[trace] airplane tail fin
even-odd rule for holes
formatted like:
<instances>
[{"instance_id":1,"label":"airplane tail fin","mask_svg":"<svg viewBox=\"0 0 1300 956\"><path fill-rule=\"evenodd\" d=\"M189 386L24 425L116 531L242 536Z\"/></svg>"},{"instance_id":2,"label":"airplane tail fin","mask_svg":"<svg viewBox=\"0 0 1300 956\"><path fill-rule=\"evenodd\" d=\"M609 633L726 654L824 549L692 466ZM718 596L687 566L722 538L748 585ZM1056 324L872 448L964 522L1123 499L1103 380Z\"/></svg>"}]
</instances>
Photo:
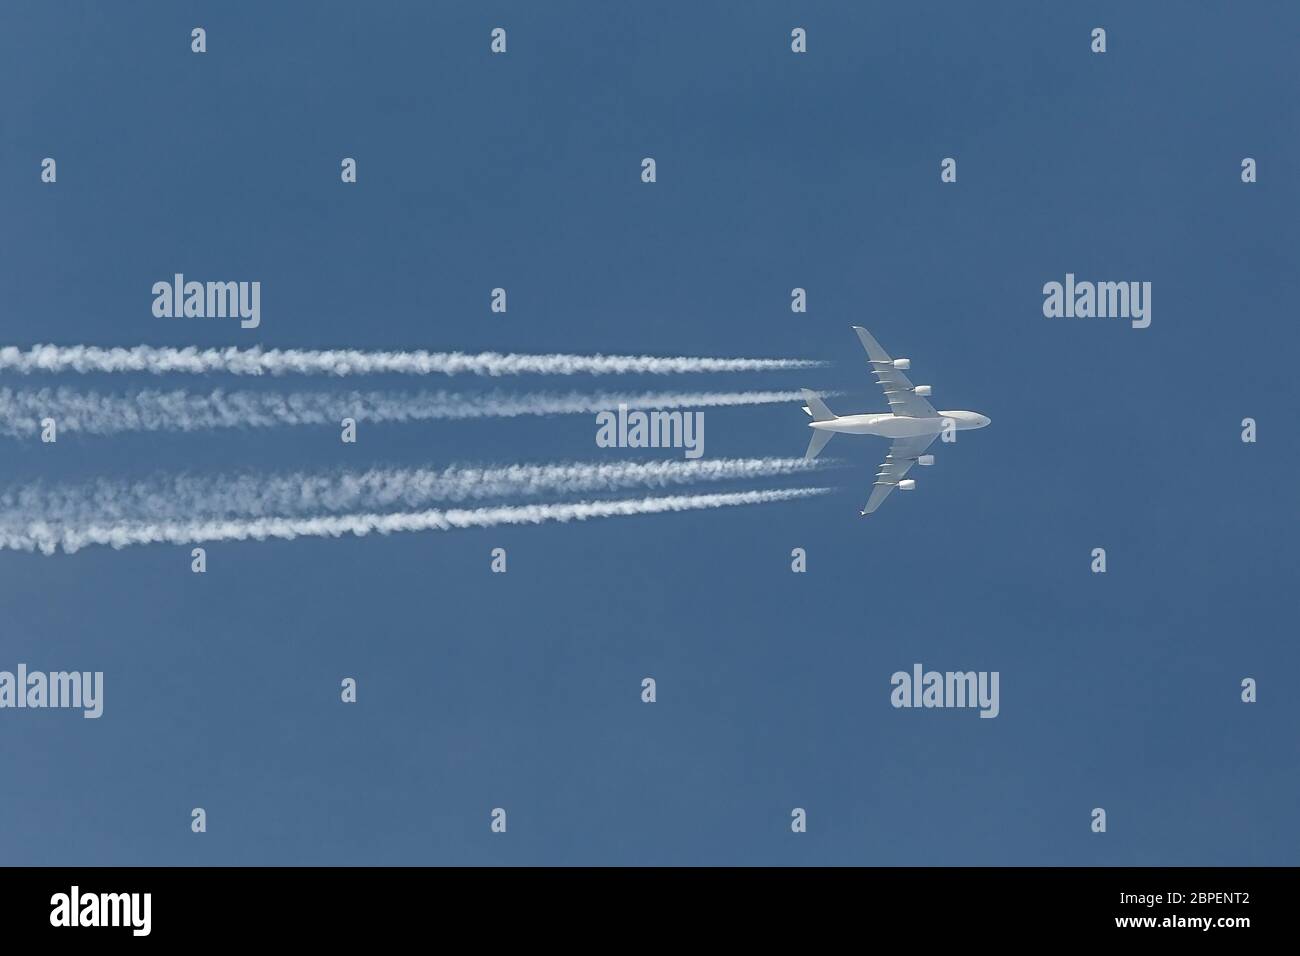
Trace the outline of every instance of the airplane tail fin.
<instances>
[{"instance_id":1,"label":"airplane tail fin","mask_svg":"<svg viewBox=\"0 0 1300 956\"><path fill-rule=\"evenodd\" d=\"M807 403L805 410L815 422L832 420L838 417L830 410L816 393L808 389L801 389Z\"/></svg>"},{"instance_id":2,"label":"airplane tail fin","mask_svg":"<svg viewBox=\"0 0 1300 956\"><path fill-rule=\"evenodd\" d=\"M805 460L810 460L816 458L835 433L822 429L814 429L808 448L805 454Z\"/></svg>"}]
</instances>

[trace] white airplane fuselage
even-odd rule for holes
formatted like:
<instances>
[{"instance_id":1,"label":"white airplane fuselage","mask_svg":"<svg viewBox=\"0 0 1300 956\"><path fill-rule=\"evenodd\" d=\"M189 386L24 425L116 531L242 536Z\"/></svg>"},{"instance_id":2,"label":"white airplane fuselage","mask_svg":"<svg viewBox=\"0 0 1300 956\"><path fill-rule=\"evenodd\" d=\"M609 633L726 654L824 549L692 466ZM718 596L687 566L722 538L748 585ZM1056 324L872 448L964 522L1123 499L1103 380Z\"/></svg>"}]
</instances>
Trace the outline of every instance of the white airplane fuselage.
<instances>
[{"instance_id":1,"label":"white airplane fuselage","mask_svg":"<svg viewBox=\"0 0 1300 956\"><path fill-rule=\"evenodd\" d=\"M900 416L889 413L877 413L842 416L827 420L810 422L809 426L814 429L851 434L864 434L892 438L903 438L937 434L943 431L950 420L956 430L967 430L985 427L990 421L987 417L970 411L955 410L938 412L937 417L912 417Z\"/></svg>"}]
</instances>

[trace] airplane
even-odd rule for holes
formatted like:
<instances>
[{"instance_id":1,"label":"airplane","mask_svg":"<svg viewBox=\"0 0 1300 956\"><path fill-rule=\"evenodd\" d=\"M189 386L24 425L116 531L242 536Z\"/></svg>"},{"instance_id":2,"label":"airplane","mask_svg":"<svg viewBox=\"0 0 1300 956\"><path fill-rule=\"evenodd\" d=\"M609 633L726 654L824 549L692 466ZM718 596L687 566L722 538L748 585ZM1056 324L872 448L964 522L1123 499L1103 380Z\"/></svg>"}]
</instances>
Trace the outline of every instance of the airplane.
<instances>
[{"instance_id":1,"label":"airplane","mask_svg":"<svg viewBox=\"0 0 1300 956\"><path fill-rule=\"evenodd\" d=\"M914 490L916 481L904 477L914 464L933 465L935 456L924 452L951 421L954 430L968 430L986 427L991 421L987 416L963 410L936 411L926 399L931 393L930 385L914 386L902 372L911 368L909 358L892 359L864 327L853 326L867 354L870 367L883 389L890 408L890 413L836 416L813 390L801 389L807 403L803 410L813 419L809 424L814 431L805 456L806 461L815 458L836 433L876 435L891 438L893 443L877 474L870 497L860 514L864 517L873 513L895 489Z\"/></svg>"}]
</instances>

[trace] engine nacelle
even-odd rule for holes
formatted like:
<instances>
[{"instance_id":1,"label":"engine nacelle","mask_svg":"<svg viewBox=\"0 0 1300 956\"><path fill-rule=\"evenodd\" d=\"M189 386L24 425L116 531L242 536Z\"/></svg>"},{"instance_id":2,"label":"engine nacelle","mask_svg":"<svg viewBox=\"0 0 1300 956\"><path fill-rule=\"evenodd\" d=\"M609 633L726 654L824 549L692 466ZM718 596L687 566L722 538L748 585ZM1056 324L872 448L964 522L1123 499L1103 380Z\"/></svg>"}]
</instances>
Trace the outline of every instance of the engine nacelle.
<instances>
[{"instance_id":1,"label":"engine nacelle","mask_svg":"<svg viewBox=\"0 0 1300 956\"><path fill-rule=\"evenodd\" d=\"M932 395L932 389L930 385L920 385L914 387L914 392L917 396L928 397Z\"/></svg>"},{"instance_id":2,"label":"engine nacelle","mask_svg":"<svg viewBox=\"0 0 1300 956\"><path fill-rule=\"evenodd\" d=\"M898 482L899 489L906 491L914 490L916 486L916 481L913 479L905 479Z\"/></svg>"},{"instance_id":3,"label":"engine nacelle","mask_svg":"<svg viewBox=\"0 0 1300 956\"><path fill-rule=\"evenodd\" d=\"M895 369L900 370L906 370L910 369L910 359L906 358L894 359L892 364Z\"/></svg>"},{"instance_id":4,"label":"engine nacelle","mask_svg":"<svg viewBox=\"0 0 1300 956\"><path fill-rule=\"evenodd\" d=\"M935 460L935 456L931 454L927 454L917 457L917 465L928 466L933 465Z\"/></svg>"}]
</instances>

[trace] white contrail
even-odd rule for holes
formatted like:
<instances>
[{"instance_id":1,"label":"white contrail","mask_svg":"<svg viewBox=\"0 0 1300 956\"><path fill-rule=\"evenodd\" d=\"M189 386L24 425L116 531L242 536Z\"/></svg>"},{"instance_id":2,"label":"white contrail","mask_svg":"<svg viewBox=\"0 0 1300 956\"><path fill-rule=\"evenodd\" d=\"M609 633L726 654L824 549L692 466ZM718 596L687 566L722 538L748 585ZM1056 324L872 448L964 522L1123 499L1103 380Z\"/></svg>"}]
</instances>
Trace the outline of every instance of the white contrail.
<instances>
[{"instance_id":1,"label":"white contrail","mask_svg":"<svg viewBox=\"0 0 1300 956\"><path fill-rule=\"evenodd\" d=\"M573 495L632 487L664 488L702 482L723 481L803 474L835 465L834 460L793 458L580 462L479 467L458 465L445 468L373 468L362 471L299 472L267 475L239 474L208 476L172 475L133 481L100 479L90 482L61 485L33 484L0 492L0 528L18 532L33 525L85 526L111 523L243 517L287 517L311 514L422 508L436 502L454 502L546 494Z\"/></svg>"},{"instance_id":2,"label":"white contrail","mask_svg":"<svg viewBox=\"0 0 1300 956\"><path fill-rule=\"evenodd\" d=\"M313 425L338 425L345 416L360 422L404 422L586 413L614 410L622 403L633 409L661 409L739 406L803 401L801 394L794 391L556 394L501 393L461 394L440 391L398 392L305 392L281 394L272 392L215 390L210 393L147 390L122 394L83 392L66 388L25 390L0 388L0 434L21 437L37 434L44 419L53 418L60 432L78 431L99 435L138 431L194 431L220 428Z\"/></svg>"},{"instance_id":3,"label":"white contrail","mask_svg":"<svg viewBox=\"0 0 1300 956\"><path fill-rule=\"evenodd\" d=\"M827 493L827 488L796 488L788 489L551 504L426 511L387 514L367 513L312 517L124 523L72 529L35 526L22 533L0 531L0 548L54 553L60 548L68 554L90 545L103 544L118 549L135 544L163 543L190 544L238 540L293 539L300 537L333 537L409 531L443 530L576 521L606 517L654 514L786 501Z\"/></svg>"},{"instance_id":4,"label":"white contrail","mask_svg":"<svg viewBox=\"0 0 1300 956\"><path fill-rule=\"evenodd\" d=\"M337 376L386 373L422 375L469 373L490 376L525 374L573 375L578 374L664 374L782 370L821 367L824 363L810 360L606 355L478 353L411 351L391 351L212 348L205 349L140 346L125 348L37 345L25 350L12 346L0 348L0 369L24 373L70 371L78 372L221 373L244 375L320 374Z\"/></svg>"}]
</instances>

